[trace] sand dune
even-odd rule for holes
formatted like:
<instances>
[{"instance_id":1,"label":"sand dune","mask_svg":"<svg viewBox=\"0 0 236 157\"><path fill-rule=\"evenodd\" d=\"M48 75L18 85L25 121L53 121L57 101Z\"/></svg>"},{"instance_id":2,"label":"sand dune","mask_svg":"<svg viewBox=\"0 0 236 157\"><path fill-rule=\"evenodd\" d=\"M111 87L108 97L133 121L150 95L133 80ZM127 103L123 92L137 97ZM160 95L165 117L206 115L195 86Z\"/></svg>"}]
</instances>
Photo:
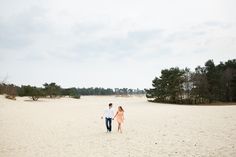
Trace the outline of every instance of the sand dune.
<instances>
[{"instance_id":1,"label":"sand dune","mask_svg":"<svg viewBox=\"0 0 236 157\"><path fill-rule=\"evenodd\" d=\"M134 97L126 98L111 96L92 96L82 97L80 100L67 98L55 99L42 99L38 102L28 101L29 99L25 97L21 98L17 97L17 101L8 100L0 96L0 157L99 157L167 157L171 156L188 157L192 156L197 157L232 157L236 156L236 106L194 106L178 105L156 104L147 102L145 97ZM115 121L113 123L113 133L107 133L104 124L104 120L100 119L102 113L109 102L113 102L115 108L119 105L123 106L125 110L125 115L124 134L117 133L116 129L117 125Z\"/></svg>"}]
</instances>

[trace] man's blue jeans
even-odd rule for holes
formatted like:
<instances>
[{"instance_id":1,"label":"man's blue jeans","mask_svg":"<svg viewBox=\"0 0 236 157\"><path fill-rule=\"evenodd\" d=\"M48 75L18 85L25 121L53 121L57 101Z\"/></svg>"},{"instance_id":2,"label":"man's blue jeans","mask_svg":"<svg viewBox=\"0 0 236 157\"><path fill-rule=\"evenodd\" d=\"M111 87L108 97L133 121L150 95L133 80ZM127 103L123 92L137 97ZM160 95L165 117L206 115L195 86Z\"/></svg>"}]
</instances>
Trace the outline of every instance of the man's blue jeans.
<instances>
[{"instance_id":1,"label":"man's blue jeans","mask_svg":"<svg viewBox=\"0 0 236 157\"><path fill-rule=\"evenodd\" d=\"M111 132L112 128L112 118L105 118L106 127L108 132Z\"/></svg>"}]
</instances>

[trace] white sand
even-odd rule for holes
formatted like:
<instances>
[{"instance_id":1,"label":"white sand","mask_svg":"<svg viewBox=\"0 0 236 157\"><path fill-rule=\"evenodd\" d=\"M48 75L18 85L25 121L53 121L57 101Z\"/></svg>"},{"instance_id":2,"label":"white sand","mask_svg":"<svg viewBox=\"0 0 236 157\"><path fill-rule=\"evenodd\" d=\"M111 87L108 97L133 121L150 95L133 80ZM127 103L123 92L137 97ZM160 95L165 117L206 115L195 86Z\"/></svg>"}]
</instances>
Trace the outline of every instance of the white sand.
<instances>
[{"instance_id":1,"label":"white sand","mask_svg":"<svg viewBox=\"0 0 236 157\"><path fill-rule=\"evenodd\" d=\"M158 157L166 157L170 156L189 157L236 157L236 106L188 106L160 104L151 103L147 102L145 97L137 97L125 98L109 96L107 97L97 97L95 96L83 97L79 100L67 98L56 99L52 100L48 99L42 99L37 102L29 101L27 97L17 99L16 101L8 100L0 96L0 157ZM113 102L115 108L119 105L123 105L125 110L125 115L124 134L118 134L116 128L117 126L116 121L113 122L113 133L107 133L104 124L104 120L100 119L101 114L109 102Z\"/></svg>"}]
</instances>

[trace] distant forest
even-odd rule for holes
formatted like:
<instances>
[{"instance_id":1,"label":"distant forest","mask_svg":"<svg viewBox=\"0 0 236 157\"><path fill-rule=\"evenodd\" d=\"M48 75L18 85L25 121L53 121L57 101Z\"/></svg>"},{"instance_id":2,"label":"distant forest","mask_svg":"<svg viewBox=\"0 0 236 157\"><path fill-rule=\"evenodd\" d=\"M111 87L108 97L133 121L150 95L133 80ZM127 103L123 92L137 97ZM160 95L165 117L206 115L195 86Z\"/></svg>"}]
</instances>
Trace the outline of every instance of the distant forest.
<instances>
[{"instance_id":1,"label":"distant forest","mask_svg":"<svg viewBox=\"0 0 236 157\"><path fill-rule=\"evenodd\" d=\"M149 101L164 103L190 104L199 104L217 102L236 102L236 59L226 61L225 63L221 62L217 65L215 65L213 60L208 60L203 67L197 66L193 72L188 68L183 69L179 69L178 67L167 69L161 70L161 77L155 77L152 83L153 88L149 89L146 89L146 97L149 98Z\"/></svg>"},{"instance_id":2,"label":"distant forest","mask_svg":"<svg viewBox=\"0 0 236 157\"><path fill-rule=\"evenodd\" d=\"M32 99L36 101L41 97L48 97L52 98L59 97L68 96L70 97L79 99L81 95L128 95L145 94L145 91L143 90L138 89L118 88L113 89L109 88L78 88L72 87L74 88L63 88L55 83L51 83L49 84L47 83L43 84L43 87L37 87L29 85L22 85L21 87L13 85L13 84L0 83L0 94L6 94L6 97L11 99L15 99L15 96L28 96L32 98Z\"/></svg>"}]
</instances>

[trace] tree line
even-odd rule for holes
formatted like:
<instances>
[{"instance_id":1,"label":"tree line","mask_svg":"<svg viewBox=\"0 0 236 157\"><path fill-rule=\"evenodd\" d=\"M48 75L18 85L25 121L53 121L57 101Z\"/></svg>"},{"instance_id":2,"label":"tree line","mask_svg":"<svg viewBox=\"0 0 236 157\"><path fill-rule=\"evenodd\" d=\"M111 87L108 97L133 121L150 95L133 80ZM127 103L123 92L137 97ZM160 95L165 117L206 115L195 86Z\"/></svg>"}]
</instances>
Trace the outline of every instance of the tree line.
<instances>
[{"instance_id":1,"label":"tree line","mask_svg":"<svg viewBox=\"0 0 236 157\"><path fill-rule=\"evenodd\" d=\"M137 88L137 89L121 88L117 88L113 89L109 88L97 88L99 87L94 88L90 87L92 88L77 88L79 94L82 95L134 95L145 94L145 91Z\"/></svg>"},{"instance_id":2,"label":"tree line","mask_svg":"<svg viewBox=\"0 0 236 157\"><path fill-rule=\"evenodd\" d=\"M28 96L32 98L32 100L36 101L41 97L46 97L53 98L67 96L79 99L81 95L128 95L141 94L145 94L144 90L137 89L119 88L115 88L114 90L110 88L97 88L99 87L93 88L74 88L76 87L68 88L63 88L55 83L47 83L43 84L43 87L39 87L28 85L16 86L12 84L0 83L0 94L7 94L7 97L14 99L16 95L17 96Z\"/></svg>"},{"instance_id":3,"label":"tree line","mask_svg":"<svg viewBox=\"0 0 236 157\"><path fill-rule=\"evenodd\" d=\"M178 67L167 69L161 70L161 77L155 77L152 83L153 88L146 89L146 97L151 101L165 103L190 104L199 104L217 102L236 102L236 59L221 62L216 66L213 60L208 60L203 67L199 66L195 68L195 71L190 71L190 68L180 69Z\"/></svg>"}]
</instances>

